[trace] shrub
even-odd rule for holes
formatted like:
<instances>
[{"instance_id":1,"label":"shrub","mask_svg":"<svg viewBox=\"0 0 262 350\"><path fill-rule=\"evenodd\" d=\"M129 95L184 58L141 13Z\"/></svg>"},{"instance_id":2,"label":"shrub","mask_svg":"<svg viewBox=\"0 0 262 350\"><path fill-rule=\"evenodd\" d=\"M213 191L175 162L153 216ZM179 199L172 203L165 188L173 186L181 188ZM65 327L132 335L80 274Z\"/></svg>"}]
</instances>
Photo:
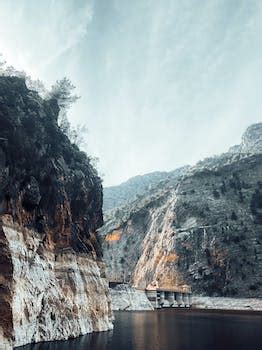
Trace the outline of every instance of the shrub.
<instances>
[{"instance_id":1,"label":"shrub","mask_svg":"<svg viewBox=\"0 0 262 350\"><path fill-rule=\"evenodd\" d=\"M220 194L218 190L214 189L216 190L213 190L213 195L215 199L216 199L220 198Z\"/></svg>"},{"instance_id":2,"label":"shrub","mask_svg":"<svg viewBox=\"0 0 262 350\"><path fill-rule=\"evenodd\" d=\"M237 216L235 212L236 211L232 211L231 218L231 220L237 220Z\"/></svg>"}]
</instances>

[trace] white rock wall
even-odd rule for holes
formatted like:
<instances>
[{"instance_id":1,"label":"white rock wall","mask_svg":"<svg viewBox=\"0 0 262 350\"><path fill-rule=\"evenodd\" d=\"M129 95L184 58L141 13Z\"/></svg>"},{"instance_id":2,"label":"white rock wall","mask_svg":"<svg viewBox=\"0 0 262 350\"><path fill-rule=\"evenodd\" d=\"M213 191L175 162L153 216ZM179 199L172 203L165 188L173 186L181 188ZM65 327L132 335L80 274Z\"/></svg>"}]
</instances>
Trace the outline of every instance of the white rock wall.
<instances>
[{"instance_id":1,"label":"white rock wall","mask_svg":"<svg viewBox=\"0 0 262 350\"><path fill-rule=\"evenodd\" d=\"M110 293L112 300L112 309L115 310L137 311L148 310L153 310L153 308L146 295L145 291L136 289L131 287L127 285L120 285L115 288L114 289L110 288Z\"/></svg>"},{"instance_id":2,"label":"white rock wall","mask_svg":"<svg viewBox=\"0 0 262 350\"><path fill-rule=\"evenodd\" d=\"M84 254L80 255L68 250L56 255L50 246L48 250L37 232L26 230L19 230L14 227L2 226L7 239L11 253L13 266L13 297L12 302L13 324L13 346L19 346L33 342L66 339L95 331L104 331L112 328L112 321L111 302L108 292L108 288L101 264Z\"/></svg>"},{"instance_id":3,"label":"white rock wall","mask_svg":"<svg viewBox=\"0 0 262 350\"><path fill-rule=\"evenodd\" d=\"M217 297L192 296L192 306L193 308L204 309L210 309L231 310L245 310L262 311L262 299L254 298L237 298Z\"/></svg>"},{"instance_id":4,"label":"white rock wall","mask_svg":"<svg viewBox=\"0 0 262 350\"><path fill-rule=\"evenodd\" d=\"M4 335L4 331L2 325L0 325L0 350L12 350L11 340L6 338Z\"/></svg>"}]
</instances>

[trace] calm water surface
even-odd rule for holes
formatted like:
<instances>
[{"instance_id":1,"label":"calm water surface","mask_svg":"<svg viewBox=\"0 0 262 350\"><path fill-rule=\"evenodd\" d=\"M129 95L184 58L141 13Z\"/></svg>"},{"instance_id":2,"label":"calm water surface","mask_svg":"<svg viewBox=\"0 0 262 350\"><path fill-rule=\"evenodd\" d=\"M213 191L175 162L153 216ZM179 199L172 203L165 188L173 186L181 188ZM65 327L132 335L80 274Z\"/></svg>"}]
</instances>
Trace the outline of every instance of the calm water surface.
<instances>
[{"instance_id":1,"label":"calm water surface","mask_svg":"<svg viewBox=\"0 0 262 350\"><path fill-rule=\"evenodd\" d=\"M190 310L157 310L159 311L135 312L117 312L115 315L115 327L113 331L92 334L80 337L75 340L37 344L19 348L19 350L86 350L90 349L95 350L139 350L143 349L156 350L262 350L262 315L253 314L233 313L210 312Z\"/></svg>"}]
</instances>

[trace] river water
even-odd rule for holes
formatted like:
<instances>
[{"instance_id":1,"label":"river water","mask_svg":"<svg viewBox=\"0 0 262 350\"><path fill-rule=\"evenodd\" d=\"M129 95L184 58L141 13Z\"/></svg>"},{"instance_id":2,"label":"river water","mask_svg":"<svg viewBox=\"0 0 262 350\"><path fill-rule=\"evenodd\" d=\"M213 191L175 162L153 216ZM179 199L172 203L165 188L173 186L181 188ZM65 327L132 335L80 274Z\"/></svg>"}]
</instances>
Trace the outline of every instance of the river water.
<instances>
[{"instance_id":1,"label":"river water","mask_svg":"<svg viewBox=\"0 0 262 350\"><path fill-rule=\"evenodd\" d=\"M74 340L38 344L18 348L25 350L137 350L236 350L262 350L262 315L248 313L228 313L216 311L207 311L179 309L174 310L170 309L165 310L138 312L119 312L115 313L115 326L113 331L90 334Z\"/></svg>"}]
</instances>

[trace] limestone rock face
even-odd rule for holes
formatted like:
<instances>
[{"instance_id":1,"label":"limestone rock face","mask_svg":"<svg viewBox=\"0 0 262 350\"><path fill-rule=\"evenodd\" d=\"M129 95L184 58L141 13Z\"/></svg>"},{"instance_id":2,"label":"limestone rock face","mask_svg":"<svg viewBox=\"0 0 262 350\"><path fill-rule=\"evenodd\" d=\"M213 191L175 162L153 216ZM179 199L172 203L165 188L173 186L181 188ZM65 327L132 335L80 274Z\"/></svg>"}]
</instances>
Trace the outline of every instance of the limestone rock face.
<instances>
[{"instance_id":1,"label":"limestone rock face","mask_svg":"<svg viewBox=\"0 0 262 350\"><path fill-rule=\"evenodd\" d=\"M147 297L145 291L133 288L126 284L120 284L114 288L110 288L110 293L112 300L112 310L138 311L149 310L153 310L151 303Z\"/></svg>"},{"instance_id":2,"label":"limestone rock face","mask_svg":"<svg viewBox=\"0 0 262 350\"><path fill-rule=\"evenodd\" d=\"M8 308L11 315L10 326L9 330L13 346L20 346L26 343L60 339L66 339L95 331L104 331L112 328L110 303L108 295L108 284L105 277L103 264L89 257L85 253L77 254L69 250L56 252L52 249L44 247L41 234L18 226L13 223L10 217L2 217L1 229L7 243L11 259L9 268L12 269L12 276L5 276L6 282L10 284L10 303ZM9 331L4 326L4 332Z\"/></svg>"},{"instance_id":3,"label":"limestone rock face","mask_svg":"<svg viewBox=\"0 0 262 350\"><path fill-rule=\"evenodd\" d=\"M154 287L173 288L179 291L192 290L193 294L212 296L261 297L262 287L262 186L261 178L262 170L261 135L261 123L249 128L245 134L241 148L247 152L230 152L200 162L178 178L166 182L127 206L119 208L113 213L107 213L105 226L100 231L104 240L103 247L109 280L118 282L123 280L139 288L150 288Z\"/></svg>"},{"instance_id":4,"label":"limestone rock face","mask_svg":"<svg viewBox=\"0 0 262 350\"><path fill-rule=\"evenodd\" d=\"M1 262L0 279L0 343L15 346L46 340L65 339L89 332L106 330L112 328L112 319L111 304L101 256L101 250L97 238L96 230L103 223L102 210L102 190L101 181L87 156L71 143L59 128L57 121L59 110L56 100L43 100L36 92L28 90L23 79L12 77L0 77L0 258Z\"/></svg>"},{"instance_id":5,"label":"limestone rock face","mask_svg":"<svg viewBox=\"0 0 262 350\"><path fill-rule=\"evenodd\" d=\"M205 309L236 310L242 310L251 311L249 310L258 311L262 311L262 298L240 298L218 297L196 296L192 296L192 307L199 309Z\"/></svg>"}]
</instances>

